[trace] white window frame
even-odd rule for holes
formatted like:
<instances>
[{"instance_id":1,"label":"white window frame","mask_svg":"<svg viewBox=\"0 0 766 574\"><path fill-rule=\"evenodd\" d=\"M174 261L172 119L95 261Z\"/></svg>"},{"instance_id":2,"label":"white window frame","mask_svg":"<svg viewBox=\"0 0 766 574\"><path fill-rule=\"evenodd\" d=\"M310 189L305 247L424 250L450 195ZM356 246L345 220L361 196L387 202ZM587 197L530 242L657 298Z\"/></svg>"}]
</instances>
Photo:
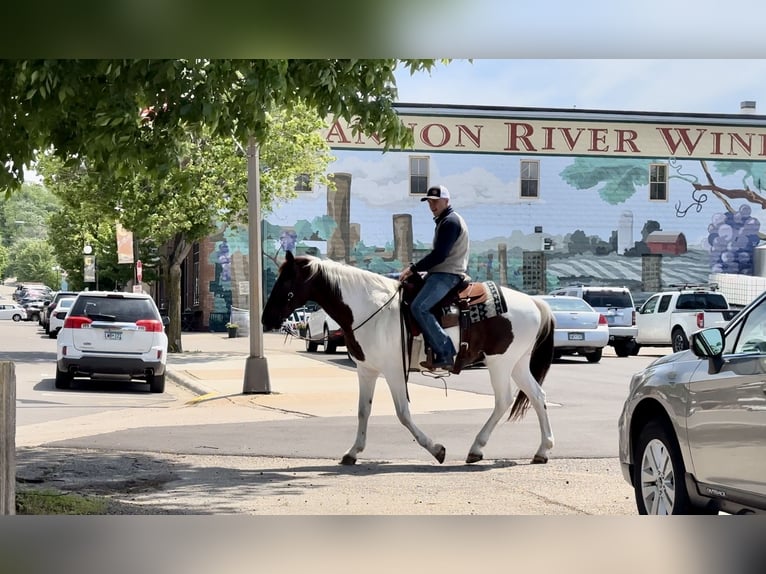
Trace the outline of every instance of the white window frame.
<instances>
[{"instance_id":1,"label":"white window frame","mask_svg":"<svg viewBox=\"0 0 766 574\"><path fill-rule=\"evenodd\" d=\"M519 197L526 200L533 199L538 199L540 194L540 160L520 159L519 186ZM525 194L525 186L525 182L534 182L534 194L529 193ZM534 165L535 169L535 177L531 177L530 167Z\"/></svg>"},{"instance_id":2,"label":"white window frame","mask_svg":"<svg viewBox=\"0 0 766 574\"><path fill-rule=\"evenodd\" d=\"M668 163L651 163L649 167L649 201L668 201ZM656 168L662 168L663 179L659 180Z\"/></svg>"},{"instance_id":3,"label":"white window frame","mask_svg":"<svg viewBox=\"0 0 766 574\"><path fill-rule=\"evenodd\" d=\"M424 196L428 190L430 177L430 156L417 156L413 155L408 157L409 187L409 194L413 196Z\"/></svg>"},{"instance_id":4,"label":"white window frame","mask_svg":"<svg viewBox=\"0 0 766 574\"><path fill-rule=\"evenodd\" d=\"M295 191L299 193L305 192L309 192L313 191L313 187L311 179L309 174L301 174L296 177L295 184Z\"/></svg>"}]
</instances>

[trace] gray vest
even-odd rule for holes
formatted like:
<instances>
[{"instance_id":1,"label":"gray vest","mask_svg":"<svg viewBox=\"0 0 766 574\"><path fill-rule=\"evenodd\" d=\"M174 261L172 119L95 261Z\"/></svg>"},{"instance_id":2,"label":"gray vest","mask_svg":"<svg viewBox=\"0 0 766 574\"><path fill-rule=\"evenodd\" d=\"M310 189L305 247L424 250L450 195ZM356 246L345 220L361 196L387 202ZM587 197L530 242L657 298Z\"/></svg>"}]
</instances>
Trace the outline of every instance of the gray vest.
<instances>
[{"instance_id":1,"label":"gray vest","mask_svg":"<svg viewBox=\"0 0 766 574\"><path fill-rule=\"evenodd\" d=\"M460 224L461 232L452 248L444 261L429 269L429 272L440 272L461 275L467 272L469 256L469 236L466 224L462 217L454 211Z\"/></svg>"}]
</instances>

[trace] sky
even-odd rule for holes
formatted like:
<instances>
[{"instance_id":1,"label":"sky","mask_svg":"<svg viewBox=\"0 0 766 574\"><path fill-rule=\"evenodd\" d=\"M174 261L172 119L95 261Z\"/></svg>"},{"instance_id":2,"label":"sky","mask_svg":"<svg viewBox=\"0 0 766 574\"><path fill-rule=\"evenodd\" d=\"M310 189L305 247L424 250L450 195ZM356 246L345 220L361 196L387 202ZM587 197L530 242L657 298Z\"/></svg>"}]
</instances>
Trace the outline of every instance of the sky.
<instances>
[{"instance_id":1,"label":"sky","mask_svg":"<svg viewBox=\"0 0 766 574\"><path fill-rule=\"evenodd\" d=\"M766 59L541 59L456 59L447 64L440 64L429 73L422 72L411 76L407 70L397 70L397 85L400 102L526 107L541 107L631 111L713 113L740 113L740 103L745 100L756 101L756 114L766 114Z\"/></svg>"}]
</instances>

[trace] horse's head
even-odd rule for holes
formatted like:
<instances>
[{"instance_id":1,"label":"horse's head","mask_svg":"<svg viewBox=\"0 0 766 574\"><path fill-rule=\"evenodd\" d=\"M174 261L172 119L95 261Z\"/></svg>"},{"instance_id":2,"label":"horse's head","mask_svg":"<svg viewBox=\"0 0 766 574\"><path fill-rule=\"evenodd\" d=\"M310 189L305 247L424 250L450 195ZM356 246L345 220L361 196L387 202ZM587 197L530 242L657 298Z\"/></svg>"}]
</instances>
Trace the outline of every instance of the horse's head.
<instances>
[{"instance_id":1,"label":"horse's head","mask_svg":"<svg viewBox=\"0 0 766 574\"><path fill-rule=\"evenodd\" d=\"M284 263L280 267L277 280L268 298L262 314L262 323L265 329L278 329L286 317L295 309L306 303L310 296L310 289L309 272L307 268L308 259L304 257L294 257L291 251L287 251Z\"/></svg>"}]
</instances>

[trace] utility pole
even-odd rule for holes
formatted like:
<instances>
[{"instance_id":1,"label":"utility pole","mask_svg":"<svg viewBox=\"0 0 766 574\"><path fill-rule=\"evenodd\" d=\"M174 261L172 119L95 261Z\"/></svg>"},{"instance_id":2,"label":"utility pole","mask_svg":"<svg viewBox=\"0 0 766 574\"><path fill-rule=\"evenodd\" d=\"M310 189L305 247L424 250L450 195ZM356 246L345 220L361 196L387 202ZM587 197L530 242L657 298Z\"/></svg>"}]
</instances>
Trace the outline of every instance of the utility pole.
<instances>
[{"instance_id":1,"label":"utility pole","mask_svg":"<svg viewBox=\"0 0 766 574\"><path fill-rule=\"evenodd\" d=\"M262 261L260 197L259 162L259 149L252 135L248 142L247 156L248 160L248 217L249 221L248 230L249 254L249 290L251 294L249 303L250 331L249 337L250 345L250 355L247 360L244 377L243 393L254 393L267 394L271 392L267 361L264 356L263 333L261 321L262 305Z\"/></svg>"}]
</instances>

